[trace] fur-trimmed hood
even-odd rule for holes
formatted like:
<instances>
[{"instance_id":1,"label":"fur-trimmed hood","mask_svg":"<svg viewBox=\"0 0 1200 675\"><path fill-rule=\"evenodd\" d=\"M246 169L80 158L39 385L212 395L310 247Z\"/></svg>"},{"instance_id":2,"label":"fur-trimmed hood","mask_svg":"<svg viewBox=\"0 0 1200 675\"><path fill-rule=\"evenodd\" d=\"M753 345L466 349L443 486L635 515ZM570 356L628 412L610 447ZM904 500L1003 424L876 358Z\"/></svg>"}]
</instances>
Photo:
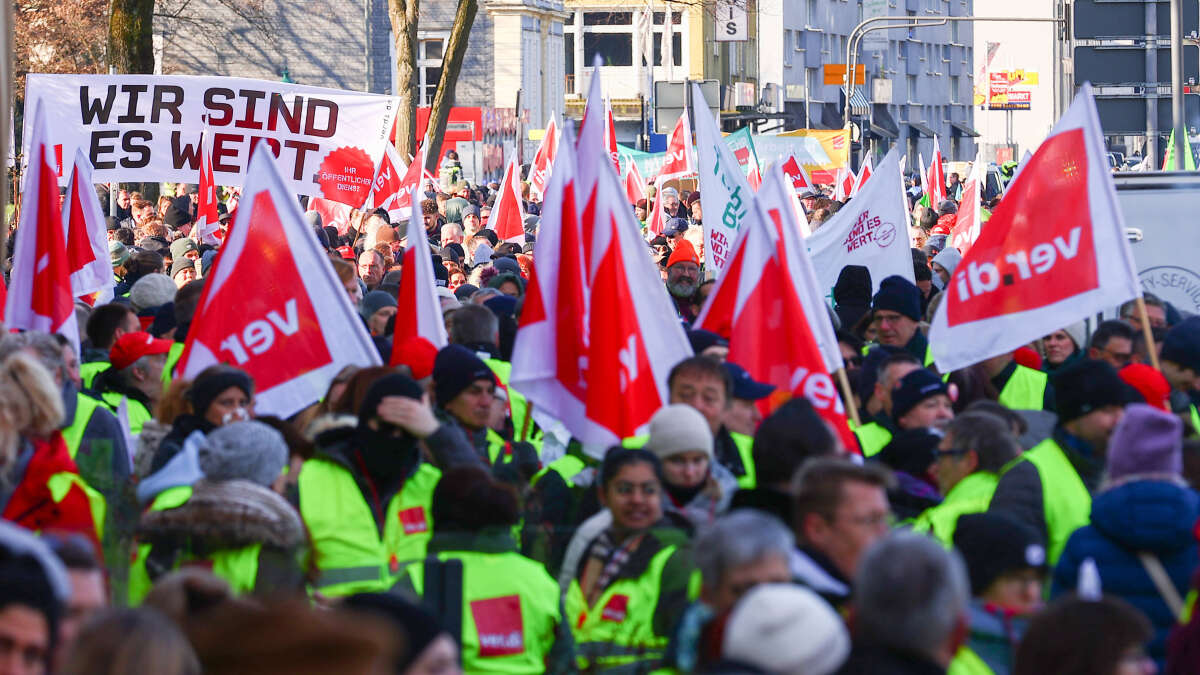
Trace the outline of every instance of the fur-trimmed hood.
<instances>
[{"instance_id":1,"label":"fur-trimmed hood","mask_svg":"<svg viewBox=\"0 0 1200 675\"><path fill-rule=\"evenodd\" d=\"M144 513L139 523L138 538L144 541L187 538L204 542L209 549L239 548L259 542L285 550L295 549L305 541L304 529L297 512L285 499L269 489L246 480L214 481L201 480L194 485L193 493L186 503L176 508Z\"/></svg>"}]
</instances>

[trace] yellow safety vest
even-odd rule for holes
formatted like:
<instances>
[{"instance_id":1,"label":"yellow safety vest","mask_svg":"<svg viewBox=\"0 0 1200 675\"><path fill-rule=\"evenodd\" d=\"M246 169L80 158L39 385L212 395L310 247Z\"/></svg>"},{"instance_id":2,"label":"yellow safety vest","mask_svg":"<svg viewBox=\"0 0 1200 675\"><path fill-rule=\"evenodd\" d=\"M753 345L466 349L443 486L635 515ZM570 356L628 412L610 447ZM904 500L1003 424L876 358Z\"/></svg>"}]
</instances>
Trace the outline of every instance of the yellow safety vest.
<instances>
[{"instance_id":1,"label":"yellow safety vest","mask_svg":"<svg viewBox=\"0 0 1200 675\"><path fill-rule=\"evenodd\" d=\"M313 589L327 596L343 596L361 592L385 592L393 586L408 563L424 558L433 527L431 508L433 492L442 472L430 464L421 464L387 505L382 537L371 509L350 472L332 460L317 457L304 462L298 478L300 514L310 535L313 549L313 560L320 573Z\"/></svg>"},{"instance_id":2,"label":"yellow safety vest","mask_svg":"<svg viewBox=\"0 0 1200 675\"><path fill-rule=\"evenodd\" d=\"M80 376L84 387L90 389L93 385L94 379L98 374L111 368L111 363L104 361L97 361L93 362L87 362L80 365Z\"/></svg>"},{"instance_id":3,"label":"yellow safety vest","mask_svg":"<svg viewBox=\"0 0 1200 675\"><path fill-rule=\"evenodd\" d=\"M730 432L731 437L739 454L745 473L741 476L739 476L737 481L740 489L754 489L756 486L756 470L753 455L753 437L738 433Z\"/></svg>"},{"instance_id":4,"label":"yellow safety vest","mask_svg":"<svg viewBox=\"0 0 1200 675\"><path fill-rule=\"evenodd\" d=\"M76 411L71 425L62 430L62 435L72 459L75 459L81 444L87 426L96 409L103 405L101 401L86 394L78 393Z\"/></svg>"},{"instance_id":5,"label":"yellow safety vest","mask_svg":"<svg viewBox=\"0 0 1200 675\"><path fill-rule=\"evenodd\" d=\"M145 405L136 400L115 392L103 392L101 397L106 406L116 415L122 400L127 401L126 406L130 434L140 434L145 423L152 419L152 415Z\"/></svg>"},{"instance_id":6,"label":"yellow safety vest","mask_svg":"<svg viewBox=\"0 0 1200 675\"><path fill-rule=\"evenodd\" d=\"M1074 531L1090 523L1091 496L1079 475L1062 449L1054 439L1048 438L1009 463L1001 473L1021 461L1028 461L1034 464L1038 471L1042 488L1044 516L1048 533L1047 552L1049 566L1055 566L1069 537Z\"/></svg>"},{"instance_id":7,"label":"yellow safety vest","mask_svg":"<svg viewBox=\"0 0 1200 675\"><path fill-rule=\"evenodd\" d=\"M644 573L635 579L618 578L601 594L594 605L589 606L576 580L572 581L566 596L566 609L574 633L577 655L581 670L592 668L596 671L621 668L623 672L644 672L658 666L664 655L670 636L657 634L652 624L661 591L662 573L677 547L669 544L654 555Z\"/></svg>"},{"instance_id":8,"label":"yellow safety vest","mask_svg":"<svg viewBox=\"0 0 1200 675\"><path fill-rule=\"evenodd\" d=\"M922 512L913 522L913 530L919 532L927 532L936 538L947 548L953 548L953 537L959 516L987 511L1000 478L996 474L986 471L980 471L967 475L947 493L943 502Z\"/></svg>"},{"instance_id":9,"label":"yellow safety vest","mask_svg":"<svg viewBox=\"0 0 1200 675\"><path fill-rule=\"evenodd\" d=\"M489 553L470 551L450 551L436 554L439 561L458 560L462 563L461 655L464 673L536 673L545 670L545 660L554 645L556 632L562 620L559 586L541 564L515 552ZM407 567L408 579L418 595L424 595L424 562L416 562Z\"/></svg>"},{"instance_id":10,"label":"yellow safety vest","mask_svg":"<svg viewBox=\"0 0 1200 675\"><path fill-rule=\"evenodd\" d=\"M990 667L971 649L964 644L959 649L949 667L947 671L947 675L994 675L994 670Z\"/></svg>"},{"instance_id":11,"label":"yellow safety vest","mask_svg":"<svg viewBox=\"0 0 1200 675\"><path fill-rule=\"evenodd\" d=\"M888 429L876 422L872 421L856 428L854 432L857 437L865 459L876 455L891 442L893 435Z\"/></svg>"},{"instance_id":12,"label":"yellow safety vest","mask_svg":"<svg viewBox=\"0 0 1200 675\"><path fill-rule=\"evenodd\" d=\"M534 444L540 455L541 445L541 432L535 433L532 420L528 421L528 429L526 429L526 421L529 415L529 406L526 398L509 385L512 363L494 358L485 358L484 361L497 377L502 385L506 388L513 427L513 438L517 441L526 441Z\"/></svg>"},{"instance_id":13,"label":"yellow safety vest","mask_svg":"<svg viewBox=\"0 0 1200 675\"><path fill-rule=\"evenodd\" d=\"M166 362L162 371L162 381L165 388L169 386L173 378L175 368L182 354L185 343L179 342L174 342L168 352Z\"/></svg>"},{"instance_id":14,"label":"yellow safety vest","mask_svg":"<svg viewBox=\"0 0 1200 675\"><path fill-rule=\"evenodd\" d=\"M1045 393L1049 378L1047 373L1039 371L1017 364L1012 376L1009 378L999 396L999 404L1013 410L1040 410L1044 408Z\"/></svg>"},{"instance_id":15,"label":"yellow safety vest","mask_svg":"<svg viewBox=\"0 0 1200 675\"><path fill-rule=\"evenodd\" d=\"M135 606L141 603L153 584L145 567L151 548L151 544L143 543L138 545L136 556L130 569L128 582L129 604ZM159 511L171 509L185 504L192 495L193 489L191 485L182 485L168 488L157 495L148 510L153 511Z\"/></svg>"}]
</instances>

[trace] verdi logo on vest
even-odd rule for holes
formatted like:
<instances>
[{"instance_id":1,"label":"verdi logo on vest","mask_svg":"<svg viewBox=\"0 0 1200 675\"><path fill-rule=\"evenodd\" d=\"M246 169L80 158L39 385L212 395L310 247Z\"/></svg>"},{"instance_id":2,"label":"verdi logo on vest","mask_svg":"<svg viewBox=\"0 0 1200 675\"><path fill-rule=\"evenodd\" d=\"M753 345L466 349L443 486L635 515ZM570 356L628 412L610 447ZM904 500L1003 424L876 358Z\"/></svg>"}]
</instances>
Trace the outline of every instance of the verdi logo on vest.
<instances>
[{"instance_id":1,"label":"verdi logo on vest","mask_svg":"<svg viewBox=\"0 0 1200 675\"><path fill-rule=\"evenodd\" d=\"M602 621L621 622L626 618L629 599L629 595L620 594L616 594L611 597L602 610L601 617Z\"/></svg>"},{"instance_id":2,"label":"verdi logo on vest","mask_svg":"<svg viewBox=\"0 0 1200 675\"><path fill-rule=\"evenodd\" d=\"M405 534L413 534L427 532L428 528L425 512L423 506L417 506L406 509L403 509L398 512L398 518L403 527Z\"/></svg>"},{"instance_id":3,"label":"verdi logo on vest","mask_svg":"<svg viewBox=\"0 0 1200 675\"><path fill-rule=\"evenodd\" d=\"M475 624L479 642L479 653L481 657L492 657L516 655L524 652L523 622L519 595L504 596L474 601L470 602L470 608Z\"/></svg>"},{"instance_id":4,"label":"verdi logo on vest","mask_svg":"<svg viewBox=\"0 0 1200 675\"><path fill-rule=\"evenodd\" d=\"M1005 197L971 249L970 259L956 269L949 288L954 300L946 304L948 325L953 326L994 316L1043 307L1099 287L1099 276L1093 236L1091 207L1088 196L1088 169L1084 129L1073 129L1048 138L1027 166L1040 179L1016 182L1013 186L1015 193ZM1037 210L1025 208L1031 201L1041 206Z\"/></svg>"}]
</instances>

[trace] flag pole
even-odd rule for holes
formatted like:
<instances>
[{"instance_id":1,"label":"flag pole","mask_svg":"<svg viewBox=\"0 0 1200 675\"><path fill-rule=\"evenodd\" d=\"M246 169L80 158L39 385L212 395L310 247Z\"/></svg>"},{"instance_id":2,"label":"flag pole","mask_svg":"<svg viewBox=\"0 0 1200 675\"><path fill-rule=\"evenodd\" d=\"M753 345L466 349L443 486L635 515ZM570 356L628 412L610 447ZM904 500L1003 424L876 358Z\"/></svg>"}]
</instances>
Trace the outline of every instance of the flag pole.
<instances>
[{"instance_id":1,"label":"flag pole","mask_svg":"<svg viewBox=\"0 0 1200 675\"><path fill-rule=\"evenodd\" d=\"M1146 344L1147 352L1150 356L1151 364L1156 370L1161 370L1158 354L1156 349L1151 326L1149 320L1143 295L1139 295L1135 301L1141 318L1140 322Z\"/></svg>"},{"instance_id":2,"label":"flag pole","mask_svg":"<svg viewBox=\"0 0 1200 675\"><path fill-rule=\"evenodd\" d=\"M835 371L838 382L845 400L845 406L850 414L851 420L857 429L861 424L861 420L851 392L850 384L844 366Z\"/></svg>"}]
</instances>

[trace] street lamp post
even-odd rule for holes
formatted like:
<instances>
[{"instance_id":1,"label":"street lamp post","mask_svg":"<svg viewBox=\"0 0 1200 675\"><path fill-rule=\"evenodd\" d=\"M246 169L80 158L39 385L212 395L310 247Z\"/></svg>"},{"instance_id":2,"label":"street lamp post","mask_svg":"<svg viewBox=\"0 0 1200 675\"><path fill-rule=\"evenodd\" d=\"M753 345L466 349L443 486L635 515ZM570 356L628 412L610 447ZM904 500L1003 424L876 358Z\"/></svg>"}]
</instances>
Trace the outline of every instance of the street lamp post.
<instances>
[{"instance_id":1,"label":"street lamp post","mask_svg":"<svg viewBox=\"0 0 1200 675\"><path fill-rule=\"evenodd\" d=\"M932 16L922 18L900 17L873 17L860 22L852 31L847 41L845 87L844 127L849 128L851 111L850 96L852 90L853 74L856 66L858 45L862 37L868 32L898 28L937 26L952 22L966 21L973 22L1037 22L1063 24L1065 19L1052 17L962 17ZM895 21L899 23L881 25L871 25L886 21ZM1182 0L1173 0L1175 4Z\"/></svg>"}]
</instances>

